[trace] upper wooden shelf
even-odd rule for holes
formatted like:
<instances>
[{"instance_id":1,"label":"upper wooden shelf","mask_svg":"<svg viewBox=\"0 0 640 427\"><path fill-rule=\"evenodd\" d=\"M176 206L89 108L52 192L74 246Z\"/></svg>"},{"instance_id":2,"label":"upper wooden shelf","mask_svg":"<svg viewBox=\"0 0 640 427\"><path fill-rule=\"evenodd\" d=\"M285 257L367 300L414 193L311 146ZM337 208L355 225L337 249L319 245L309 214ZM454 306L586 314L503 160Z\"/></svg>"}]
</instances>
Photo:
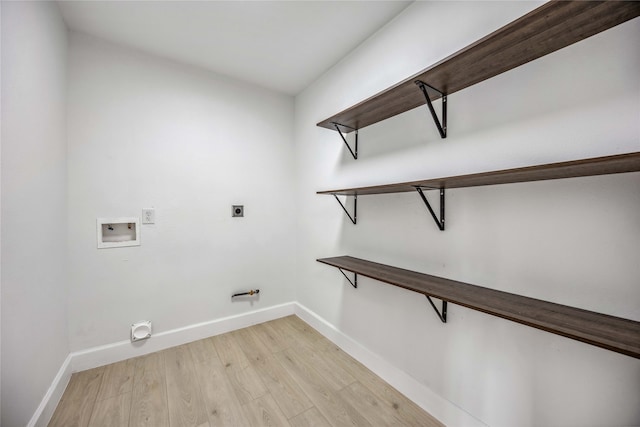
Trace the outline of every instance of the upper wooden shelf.
<instances>
[{"instance_id":1,"label":"upper wooden shelf","mask_svg":"<svg viewBox=\"0 0 640 427\"><path fill-rule=\"evenodd\" d=\"M439 277L380 264L348 256L318 259L319 262L426 295L549 332L580 341L636 358L640 358L640 322L630 320L540 300Z\"/></svg>"},{"instance_id":2,"label":"upper wooden shelf","mask_svg":"<svg viewBox=\"0 0 640 427\"><path fill-rule=\"evenodd\" d=\"M640 171L640 152L556 163L496 171L402 183L345 189L320 191L316 194L351 195L365 195L406 192L416 192L416 187L440 189L447 188L456 188L513 183L610 174Z\"/></svg>"},{"instance_id":3,"label":"upper wooden shelf","mask_svg":"<svg viewBox=\"0 0 640 427\"><path fill-rule=\"evenodd\" d=\"M342 124L341 131L348 132L368 126L425 104L425 98L414 82L420 80L448 95L488 79L632 19L640 15L640 1L551 1L415 75L317 124L321 127L335 130L334 123ZM437 99L439 95L432 93L431 99Z\"/></svg>"}]
</instances>

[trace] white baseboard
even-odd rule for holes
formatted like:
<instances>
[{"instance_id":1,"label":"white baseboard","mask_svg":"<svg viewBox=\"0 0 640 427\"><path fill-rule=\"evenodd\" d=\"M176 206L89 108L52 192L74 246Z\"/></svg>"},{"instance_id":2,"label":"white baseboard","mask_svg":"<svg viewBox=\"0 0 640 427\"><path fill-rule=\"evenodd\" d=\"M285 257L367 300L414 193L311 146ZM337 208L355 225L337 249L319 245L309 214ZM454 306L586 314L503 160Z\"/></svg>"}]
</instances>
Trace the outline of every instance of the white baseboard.
<instances>
[{"instance_id":1,"label":"white baseboard","mask_svg":"<svg viewBox=\"0 0 640 427\"><path fill-rule=\"evenodd\" d=\"M70 353L66 358L40 404L27 425L29 427L35 427L46 426L49 422L64 392L72 374L71 365L72 357Z\"/></svg>"},{"instance_id":2,"label":"white baseboard","mask_svg":"<svg viewBox=\"0 0 640 427\"><path fill-rule=\"evenodd\" d=\"M295 303L295 314L339 347L403 394L423 409L448 426L481 427L487 427L485 424L454 404L435 393L426 386L361 345L300 303Z\"/></svg>"},{"instance_id":3,"label":"white baseboard","mask_svg":"<svg viewBox=\"0 0 640 427\"><path fill-rule=\"evenodd\" d=\"M250 326L294 314L295 310L295 302L290 302L254 311L226 317L154 334L151 338L133 343L129 341L123 341L72 353L72 367L74 373L135 357L166 349L172 347Z\"/></svg>"},{"instance_id":4,"label":"white baseboard","mask_svg":"<svg viewBox=\"0 0 640 427\"><path fill-rule=\"evenodd\" d=\"M452 403L443 398L407 374L364 347L310 310L295 301L272 307L192 325L155 334L150 339L134 343L124 341L71 353L65 360L53 382L29 423L28 427L46 426L49 422L73 372L77 372L162 350L179 345L239 329L294 314L297 315L311 326L406 396L446 425L472 427L486 427L486 425Z\"/></svg>"},{"instance_id":5,"label":"white baseboard","mask_svg":"<svg viewBox=\"0 0 640 427\"><path fill-rule=\"evenodd\" d=\"M149 339L132 343L128 341L123 341L70 353L66 359L29 423L28 427L46 426L49 422L73 372L78 372L146 354L239 329L294 314L295 310L295 302L290 302L258 310L191 325L155 334Z\"/></svg>"}]
</instances>

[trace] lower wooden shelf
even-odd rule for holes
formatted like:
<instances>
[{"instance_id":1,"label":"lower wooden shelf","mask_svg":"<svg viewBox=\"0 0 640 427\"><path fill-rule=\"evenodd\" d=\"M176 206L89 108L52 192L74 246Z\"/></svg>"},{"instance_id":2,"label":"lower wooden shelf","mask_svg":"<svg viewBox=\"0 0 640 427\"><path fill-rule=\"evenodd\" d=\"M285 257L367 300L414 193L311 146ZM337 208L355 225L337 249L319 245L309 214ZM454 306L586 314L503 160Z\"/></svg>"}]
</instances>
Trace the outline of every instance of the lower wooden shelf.
<instances>
[{"instance_id":1,"label":"lower wooden shelf","mask_svg":"<svg viewBox=\"0 0 640 427\"><path fill-rule=\"evenodd\" d=\"M640 322L540 300L439 277L398 268L348 256L317 259L316 261L344 270L452 303L586 343L636 358L640 358Z\"/></svg>"}]
</instances>

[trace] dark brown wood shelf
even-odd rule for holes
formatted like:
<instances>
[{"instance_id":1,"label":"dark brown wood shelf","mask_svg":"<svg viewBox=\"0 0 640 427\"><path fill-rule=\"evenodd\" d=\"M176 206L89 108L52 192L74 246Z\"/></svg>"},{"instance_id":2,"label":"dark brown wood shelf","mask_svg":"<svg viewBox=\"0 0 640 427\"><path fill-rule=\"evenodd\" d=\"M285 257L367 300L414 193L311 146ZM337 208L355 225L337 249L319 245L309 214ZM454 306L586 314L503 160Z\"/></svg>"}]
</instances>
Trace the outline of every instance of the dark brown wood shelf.
<instances>
[{"instance_id":1,"label":"dark brown wood shelf","mask_svg":"<svg viewBox=\"0 0 640 427\"><path fill-rule=\"evenodd\" d=\"M316 194L347 195L368 195L417 191L417 187L429 189L436 189L457 188L525 182L568 178L632 172L640 171L640 152L586 159L495 171L401 183L365 187L320 191Z\"/></svg>"},{"instance_id":2,"label":"dark brown wood shelf","mask_svg":"<svg viewBox=\"0 0 640 427\"><path fill-rule=\"evenodd\" d=\"M621 318L514 294L381 264L348 256L318 259L319 262L377 280L386 283L509 320L636 358L640 358L640 322Z\"/></svg>"},{"instance_id":3,"label":"dark brown wood shelf","mask_svg":"<svg viewBox=\"0 0 640 427\"><path fill-rule=\"evenodd\" d=\"M334 122L344 126L339 129L345 133L356 129L360 129L410 110L426 103L424 95L415 84L416 79L422 81L448 95L488 79L632 19L640 15L640 1L551 1L413 76L317 124L321 127L335 130ZM436 99L440 96L433 93L429 98Z\"/></svg>"}]
</instances>

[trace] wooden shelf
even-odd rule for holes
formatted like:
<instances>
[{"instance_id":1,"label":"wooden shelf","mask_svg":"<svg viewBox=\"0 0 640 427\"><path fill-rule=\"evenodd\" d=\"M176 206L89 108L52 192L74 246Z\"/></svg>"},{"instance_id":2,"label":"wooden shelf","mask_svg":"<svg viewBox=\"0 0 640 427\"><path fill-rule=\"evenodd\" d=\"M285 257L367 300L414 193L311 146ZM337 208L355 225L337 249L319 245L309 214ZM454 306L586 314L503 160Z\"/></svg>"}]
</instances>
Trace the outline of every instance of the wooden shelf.
<instances>
[{"instance_id":1,"label":"wooden shelf","mask_svg":"<svg viewBox=\"0 0 640 427\"><path fill-rule=\"evenodd\" d=\"M625 319L518 295L439 277L376 263L348 256L322 258L317 261L331 266L452 303L586 343L636 358L640 358L640 322Z\"/></svg>"},{"instance_id":2,"label":"wooden shelf","mask_svg":"<svg viewBox=\"0 0 640 427\"><path fill-rule=\"evenodd\" d=\"M392 184L344 189L320 191L316 194L347 195L367 195L393 193L408 192L416 191L416 187L437 189L456 188L514 183L610 174L640 171L640 152L624 154L534 166L481 173Z\"/></svg>"},{"instance_id":3,"label":"wooden shelf","mask_svg":"<svg viewBox=\"0 0 640 427\"><path fill-rule=\"evenodd\" d=\"M317 124L321 127L335 130L333 123L344 125L340 131L347 132L368 126L427 103L425 98L414 82L419 79L448 95L488 79L632 19L640 15L640 2L630 1L606 1L602 2L588 1L551 1L413 76L380 93ZM435 92L430 99L437 99Z\"/></svg>"}]
</instances>

